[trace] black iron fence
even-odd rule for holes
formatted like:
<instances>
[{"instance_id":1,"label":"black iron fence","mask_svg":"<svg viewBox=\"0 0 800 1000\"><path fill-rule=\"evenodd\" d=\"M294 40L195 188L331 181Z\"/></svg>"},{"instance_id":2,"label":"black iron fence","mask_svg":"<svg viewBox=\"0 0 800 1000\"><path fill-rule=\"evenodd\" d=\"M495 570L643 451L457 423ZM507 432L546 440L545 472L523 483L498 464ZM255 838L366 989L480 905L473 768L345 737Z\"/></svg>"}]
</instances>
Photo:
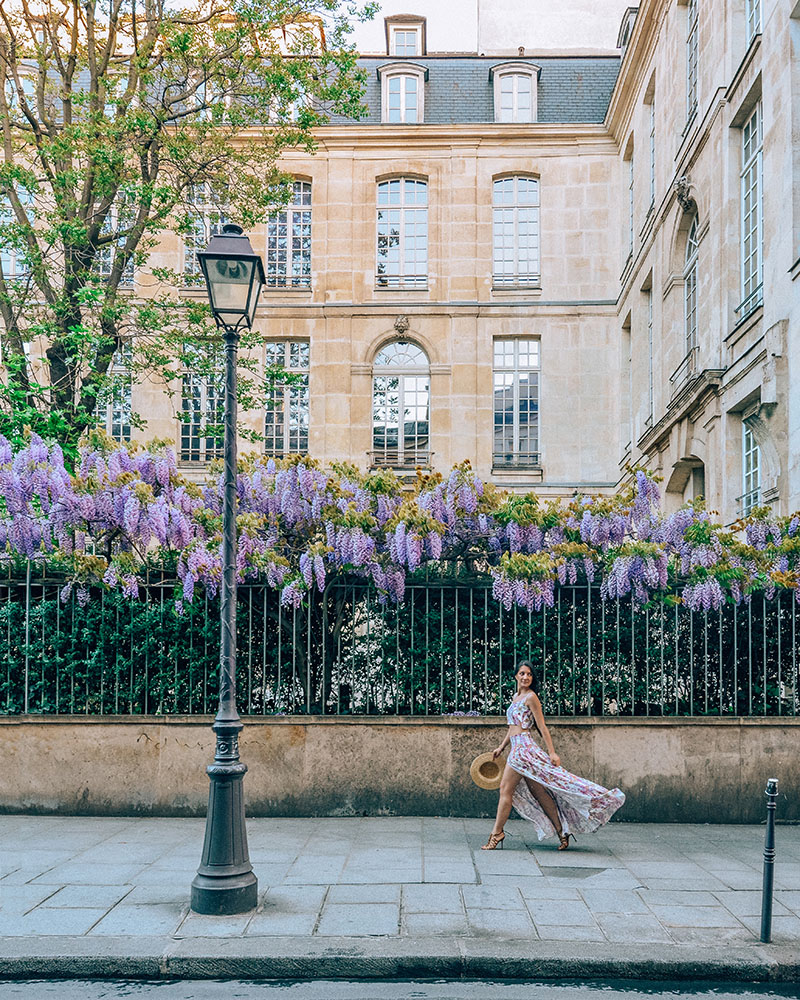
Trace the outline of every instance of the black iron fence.
<instances>
[{"instance_id":1,"label":"black iron fence","mask_svg":"<svg viewBox=\"0 0 800 1000\"><path fill-rule=\"evenodd\" d=\"M445 580L411 583L402 606L384 605L364 582L336 582L298 609L282 609L277 593L264 585L240 586L238 618L238 681L240 711L251 715L284 713L440 715L454 713L498 714L511 694L516 662L527 657L537 665L545 711L553 716L790 715L798 714L798 607L790 593L712 612L691 612L676 604L632 605L630 601L601 601L597 588L565 586L557 590L555 607L536 612L501 608L486 581ZM0 712L7 714L207 714L216 711L219 644L218 603L199 596L179 617L174 608L175 581L153 580L137 601L97 589L83 606L74 594L62 603L59 582L35 579L0 581Z\"/></svg>"}]
</instances>

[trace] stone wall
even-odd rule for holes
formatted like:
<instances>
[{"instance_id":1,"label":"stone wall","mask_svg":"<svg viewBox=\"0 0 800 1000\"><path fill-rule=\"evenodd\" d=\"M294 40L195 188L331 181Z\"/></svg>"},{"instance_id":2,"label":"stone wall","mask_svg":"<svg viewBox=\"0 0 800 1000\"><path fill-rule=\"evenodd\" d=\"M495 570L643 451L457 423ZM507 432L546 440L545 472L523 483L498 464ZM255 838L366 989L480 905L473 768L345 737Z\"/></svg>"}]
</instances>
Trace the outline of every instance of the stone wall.
<instances>
[{"instance_id":1,"label":"stone wall","mask_svg":"<svg viewBox=\"0 0 800 1000\"><path fill-rule=\"evenodd\" d=\"M501 719L316 718L294 717L245 720L241 753L250 770L245 780L248 815L416 815L488 816L494 813L497 794L474 787L467 771L473 756L498 744L505 730ZM628 797L619 819L652 822L757 822L764 817L764 788L768 776L779 778L778 818L800 821L800 759L796 750L800 719L685 719L570 719L550 721L554 741L566 767L606 785L622 787ZM211 718L150 717L58 718L0 718L0 750L7 776L0 789L0 812L197 816L205 811L208 783L203 767L213 758Z\"/></svg>"}]
</instances>

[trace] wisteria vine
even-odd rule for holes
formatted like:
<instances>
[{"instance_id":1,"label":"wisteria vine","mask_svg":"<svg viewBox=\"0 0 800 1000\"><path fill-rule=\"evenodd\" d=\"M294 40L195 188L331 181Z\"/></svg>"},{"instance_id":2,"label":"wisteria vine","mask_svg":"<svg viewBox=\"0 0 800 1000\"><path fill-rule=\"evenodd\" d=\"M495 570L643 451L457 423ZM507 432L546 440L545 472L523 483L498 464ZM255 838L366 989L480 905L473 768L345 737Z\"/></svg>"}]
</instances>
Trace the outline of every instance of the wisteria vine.
<instances>
[{"instance_id":1,"label":"wisteria vine","mask_svg":"<svg viewBox=\"0 0 800 1000\"><path fill-rule=\"evenodd\" d=\"M599 581L602 597L681 602L692 610L710 610L746 601L757 591L771 598L780 590L792 591L800 603L800 514L779 518L763 507L728 529L715 521L699 502L665 515L656 480L642 470L633 470L630 484L613 496L577 496L569 502L545 501L533 494L506 494L483 482L465 462L446 475L419 476L415 490L408 490L391 471L363 473L348 464L325 470L308 458L276 460L250 456L239 463L237 579L265 581L280 592L283 605L297 608L311 590L324 591L329 581L349 575L371 581L383 602L403 602L408 577L426 567L440 568L456 563L492 577L494 597L507 608L553 606L556 586ZM200 586L213 597L221 582L222 479L217 475L201 485L188 481L178 470L173 450L162 443L143 449L121 447L94 433L83 448L76 474L68 473L60 448L32 435L26 447L15 452L0 435L0 562L13 572L38 563L64 575L63 599L75 589L78 602L88 602L93 585L116 589L134 599L150 568L173 571L181 584L174 603L179 614Z\"/></svg>"}]
</instances>

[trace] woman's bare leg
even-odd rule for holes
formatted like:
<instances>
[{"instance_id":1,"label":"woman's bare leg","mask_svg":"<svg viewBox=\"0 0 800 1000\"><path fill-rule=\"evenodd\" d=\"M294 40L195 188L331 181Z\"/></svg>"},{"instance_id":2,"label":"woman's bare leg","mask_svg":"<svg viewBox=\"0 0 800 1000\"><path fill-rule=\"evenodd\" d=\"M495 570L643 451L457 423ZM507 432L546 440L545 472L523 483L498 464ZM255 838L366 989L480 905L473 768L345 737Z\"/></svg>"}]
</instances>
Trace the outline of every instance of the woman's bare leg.
<instances>
[{"instance_id":1,"label":"woman's bare leg","mask_svg":"<svg viewBox=\"0 0 800 1000\"><path fill-rule=\"evenodd\" d=\"M492 833L497 834L501 833L510 814L512 805L513 792L522 776L510 767L506 766L503 772L500 789L500 794L496 818Z\"/></svg>"},{"instance_id":2,"label":"woman's bare leg","mask_svg":"<svg viewBox=\"0 0 800 1000\"><path fill-rule=\"evenodd\" d=\"M554 827L559 837L561 837L563 832L556 802L550 792L542 785L526 777L526 781L529 789Z\"/></svg>"}]
</instances>

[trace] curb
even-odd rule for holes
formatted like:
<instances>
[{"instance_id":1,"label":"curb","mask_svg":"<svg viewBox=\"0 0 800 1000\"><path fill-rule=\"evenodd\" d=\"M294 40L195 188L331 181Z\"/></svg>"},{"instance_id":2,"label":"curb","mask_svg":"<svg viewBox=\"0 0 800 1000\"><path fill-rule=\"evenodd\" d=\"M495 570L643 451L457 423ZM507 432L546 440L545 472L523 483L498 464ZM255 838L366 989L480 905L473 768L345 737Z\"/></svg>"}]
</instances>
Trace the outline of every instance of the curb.
<instances>
[{"instance_id":1,"label":"curb","mask_svg":"<svg viewBox=\"0 0 800 1000\"><path fill-rule=\"evenodd\" d=\"M707 948L634 945L593 945L568 942L510 942L506 940L449 938L396 940L361 938L331 938L321 941L293 938L218 939L214 938L168 939L154 937L89 939L85 937L54 937L35 940L10 938L0 939L0 979L212 979L349 980L436 978L563 980L651 980L753 982L800 982L800 945L757 945L750 949L718 949L710 955Z\"/></svg>"}]
</instances>

